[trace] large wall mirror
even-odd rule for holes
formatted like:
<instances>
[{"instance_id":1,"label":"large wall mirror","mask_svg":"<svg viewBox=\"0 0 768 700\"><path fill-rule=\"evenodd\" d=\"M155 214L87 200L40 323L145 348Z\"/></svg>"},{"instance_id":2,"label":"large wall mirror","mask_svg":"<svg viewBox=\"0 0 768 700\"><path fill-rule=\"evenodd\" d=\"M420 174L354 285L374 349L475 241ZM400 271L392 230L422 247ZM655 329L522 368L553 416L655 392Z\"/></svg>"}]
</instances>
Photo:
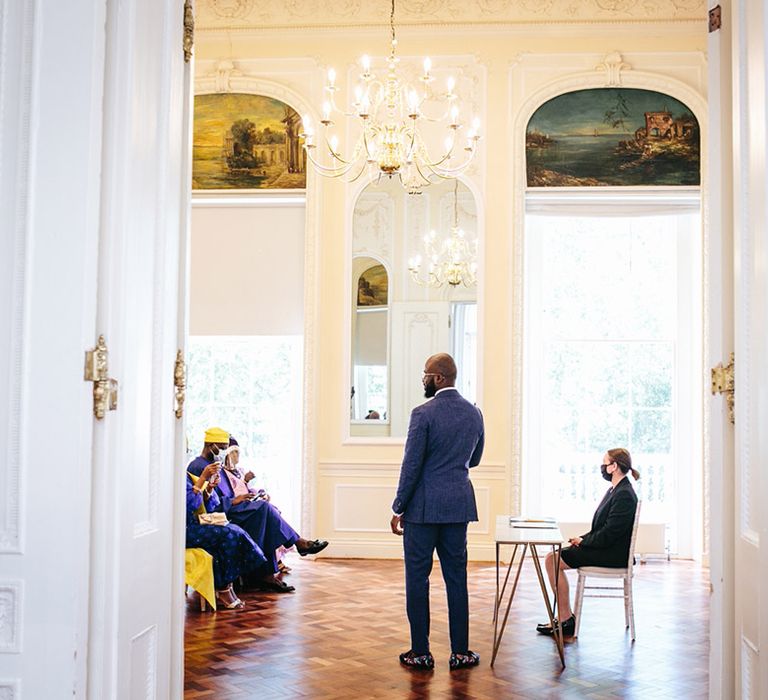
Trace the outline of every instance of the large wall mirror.
<instances>
[{"instance_id":1,"label":"large wall mirror","mask_svg":"<svg viewBox=\"0 0 768 700\"><path fill-rule=\"evenodd\" d=\"M466 398L475 402L477 379L477 268L478 222L476 201L468 186L457 180L439 180L418 194L408 194L397 180L382 179L379 183L370 183L359 195L353 212L352 237L350 411L350 436L372 438L405 437L412 408L425 401L421 380L425 358L437 352L448 351L455 357L459 369L457 387Z\"/></svg>"}]
</instances>

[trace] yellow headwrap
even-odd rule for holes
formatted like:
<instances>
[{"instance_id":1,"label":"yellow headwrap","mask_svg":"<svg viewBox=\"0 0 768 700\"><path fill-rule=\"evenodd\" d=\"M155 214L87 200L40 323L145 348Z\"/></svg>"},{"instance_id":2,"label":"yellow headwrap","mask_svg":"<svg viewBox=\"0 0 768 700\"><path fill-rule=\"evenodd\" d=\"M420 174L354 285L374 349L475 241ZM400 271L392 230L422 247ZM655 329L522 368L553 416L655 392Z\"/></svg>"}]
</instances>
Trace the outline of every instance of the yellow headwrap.
<instances>
[{"instance_id":1,"label":"yellow headwrap","mask_svg":"<svg viewBox=\"0 0 768 700\"><path fill-rule=\"evenodd\" d=\"M211 427L206 430L204 438L204 443L229 443L229 433L218 427Z\"/></svg>"}]
</instances>

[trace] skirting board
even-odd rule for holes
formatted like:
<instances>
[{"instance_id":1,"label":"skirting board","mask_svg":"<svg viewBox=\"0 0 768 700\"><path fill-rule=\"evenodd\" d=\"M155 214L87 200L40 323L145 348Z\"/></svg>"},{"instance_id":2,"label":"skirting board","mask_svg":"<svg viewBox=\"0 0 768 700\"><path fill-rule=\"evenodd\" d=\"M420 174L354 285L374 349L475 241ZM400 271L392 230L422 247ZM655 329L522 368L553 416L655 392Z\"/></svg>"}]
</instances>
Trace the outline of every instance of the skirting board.
<instances>
[{"instance_id":1,"label":"skirting board","mask_svg":"<svg viewBox=\"0 0 768 700\"><path fill-rule=\"evenodd\" d=\"M367 540L363 539L347 540L332 540L326 550L319 556L330 558L388 559L403 559L402 540L393 535L392 543L384 543L380 540ZM495 562L495 544L475 544L469 543L468 548L468 561L487 562Z\"/></svg>"}]
</instances>

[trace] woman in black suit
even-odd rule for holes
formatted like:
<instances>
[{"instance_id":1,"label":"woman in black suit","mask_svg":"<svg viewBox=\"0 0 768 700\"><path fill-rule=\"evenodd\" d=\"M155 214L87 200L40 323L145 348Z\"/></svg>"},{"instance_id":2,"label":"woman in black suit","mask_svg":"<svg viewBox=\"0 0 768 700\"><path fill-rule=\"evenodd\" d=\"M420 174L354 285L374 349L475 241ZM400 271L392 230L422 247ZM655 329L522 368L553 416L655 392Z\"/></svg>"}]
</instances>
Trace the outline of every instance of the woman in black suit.
<instances>
[{"instance_id":1,"label":"woman in black suit","mask_svg":"<svg viewBox=\"0 0 768 700\"><path fill-rule=\"evenodd\" d=\"M633 525L638 499L627 476L630 471L635 480L639 479L639 473L632 465L630 453L625 448L614 448L605 453L600 469L604 479L611 482L611 486L599 505L593 517L591 528L586 535L569 539L570 545L562 550L558 580L558 616L562 623L562 633L567 636L573 636L575 629L575 618L571 610L568 579L562 571L587 566L622 568L627 566ZM544 560L551 585L554 590L555 580L554 553L550 552ZM552 627L548 624L539 624L536 630L543 634L552 635Z\"/></svg>"}]
</instances>

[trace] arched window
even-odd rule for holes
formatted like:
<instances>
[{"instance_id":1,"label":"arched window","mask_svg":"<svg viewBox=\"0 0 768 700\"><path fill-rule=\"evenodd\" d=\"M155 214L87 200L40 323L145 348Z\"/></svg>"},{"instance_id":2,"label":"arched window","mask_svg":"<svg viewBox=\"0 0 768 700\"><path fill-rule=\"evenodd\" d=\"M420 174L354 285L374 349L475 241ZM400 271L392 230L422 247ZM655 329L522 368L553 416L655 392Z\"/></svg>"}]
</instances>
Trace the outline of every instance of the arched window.
<instances>
[{"instance_id":1,"label":"arched window","mask_svg":"<svg viewBox=\"0 0 768 700\"><path fill-rule=\"evenodd\" d=\"M598 473L603 454L612 447L628 447L643 477L636 487L644 500L643 521L665 523L672 551L691 556L697 536L696 490L701 481L701 383L702 313L699 125L693 113L676 98L653 91L622 88L601 88L565 93L539 106L526 128L525 308L524 453L527 475L524 497L528 511L558 515L561 521L587 522L606 488Z\"/></svg>"}]
</instances>

